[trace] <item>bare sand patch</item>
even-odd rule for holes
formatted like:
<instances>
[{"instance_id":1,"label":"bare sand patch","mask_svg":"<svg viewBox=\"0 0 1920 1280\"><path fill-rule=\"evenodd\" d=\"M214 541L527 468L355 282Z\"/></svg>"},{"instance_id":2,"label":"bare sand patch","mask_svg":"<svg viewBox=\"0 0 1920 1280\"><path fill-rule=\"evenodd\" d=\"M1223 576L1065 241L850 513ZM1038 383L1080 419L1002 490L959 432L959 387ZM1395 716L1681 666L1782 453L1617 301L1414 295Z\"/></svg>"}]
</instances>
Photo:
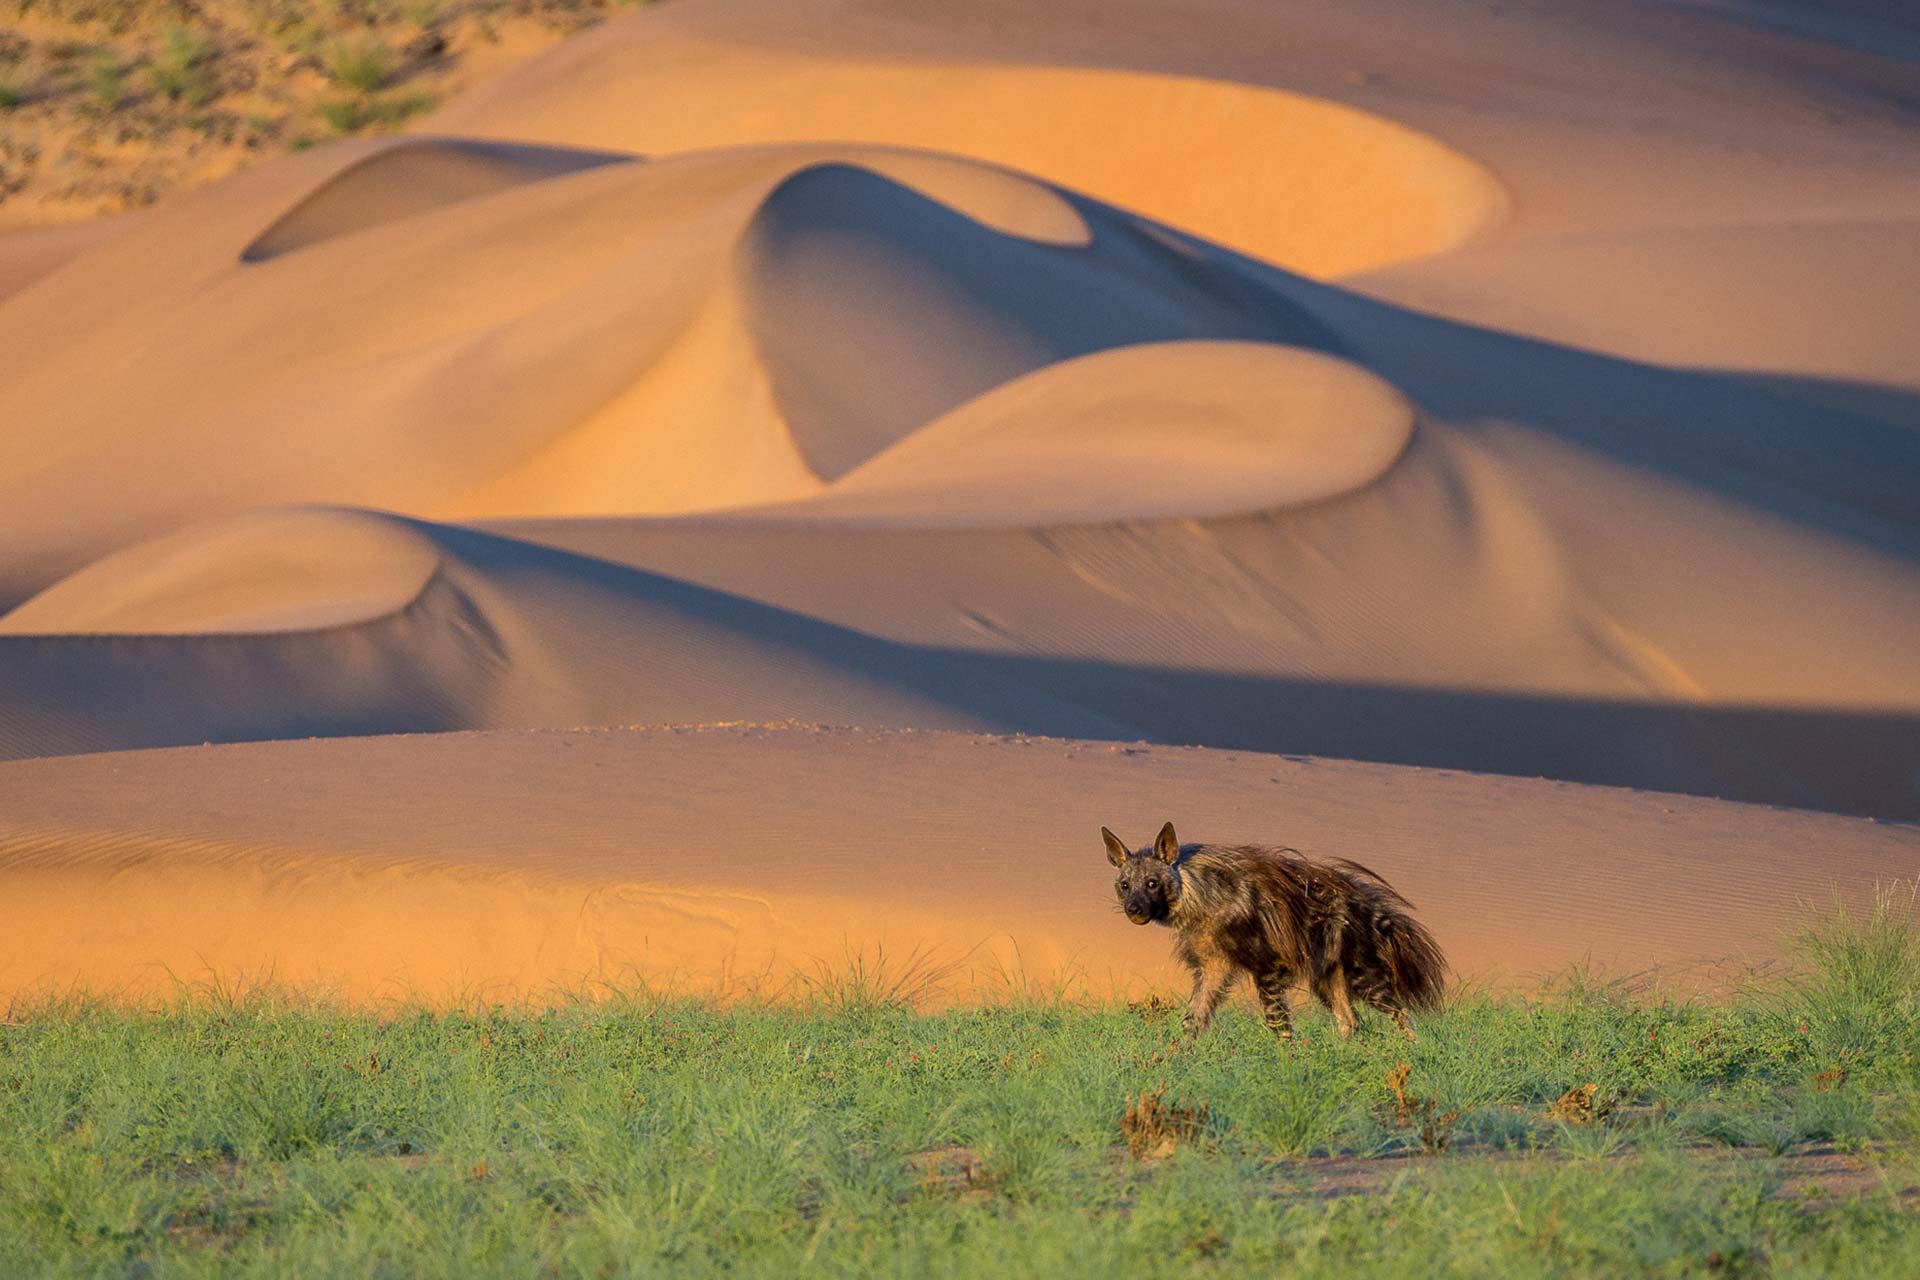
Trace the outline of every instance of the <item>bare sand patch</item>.
<instances>
[{"instance_id":1,"label":"bare sand patch","mask_svg":"<svg viewBox=\"0 0 1920 1280\"><path fill-rule=\"evenodd\" d=\"M861 963L918 973L933 999L1022 992L1165 993L1182 981L1163 932L1131 926L1115 909L1097 827L1144 831L1170 816L1200 839L1287 841L1315 855L1360 858L1408 894L1467 980L1527 986L1581 964L1608 976L1660 974L1689 986L1729 979L1772 960L1799 903L1862 900L1877 882L1920 874L1920 835L1915 828L1656 794L1258 754L1001 736L759 726L378 738L189 749L0 764L0 991L10 996L74 987L139 996L166 994L177 980L271 980L331 988L350 997L547 998L597 982L640 982L692 991L779 993Z\"/></svg>"}]
</instances>

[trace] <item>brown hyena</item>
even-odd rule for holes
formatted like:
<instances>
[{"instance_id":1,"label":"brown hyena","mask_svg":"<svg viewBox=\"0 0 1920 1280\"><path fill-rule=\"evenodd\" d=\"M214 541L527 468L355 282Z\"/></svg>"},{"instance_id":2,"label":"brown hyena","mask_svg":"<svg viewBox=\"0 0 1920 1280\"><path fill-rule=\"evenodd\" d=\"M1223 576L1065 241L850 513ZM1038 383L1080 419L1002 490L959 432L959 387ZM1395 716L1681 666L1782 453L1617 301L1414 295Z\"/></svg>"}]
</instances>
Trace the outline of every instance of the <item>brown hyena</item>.
<instances>
[{"instance_id":1,"label":"brown hyena","mask_svg":"<svg viewBox=\"0 0 1920 1280\"><path fill-rule=\"evenodd\" d=\"M1115 888L1121 907L1134 924L1161 923L1175 929L1177 955L1193 973L1192 1000L1182 1025L1188 1044L1206 1030L1216 1010L1242 972L1251 976L1268 1025L1281 1039L1291 1039L1290 991L1303 984L1330 1010L1343 1037L1356 1029L1352 998L1386 1012L1411 1037L1408 1011L1434 1007L1442 995L1445 961L1433 937L1407 913L1411 906L1378 875L1348 860L1319 864L1287 848L1180 844L1170 821L1152 845L1133 852L1107 828L1101 828L1109 860L1119 870Z\"/></svg>"}]
</instances>

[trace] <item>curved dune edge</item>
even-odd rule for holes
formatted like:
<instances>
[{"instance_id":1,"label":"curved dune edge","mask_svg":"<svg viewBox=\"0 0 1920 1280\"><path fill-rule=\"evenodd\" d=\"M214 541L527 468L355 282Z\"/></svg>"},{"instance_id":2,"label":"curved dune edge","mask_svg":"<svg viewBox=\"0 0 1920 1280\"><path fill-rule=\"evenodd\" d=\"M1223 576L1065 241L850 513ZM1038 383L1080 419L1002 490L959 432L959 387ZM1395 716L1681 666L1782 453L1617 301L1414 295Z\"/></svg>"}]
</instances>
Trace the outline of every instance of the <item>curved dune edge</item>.
<instances>
[{"instance_id":1,"label":"curved dune edge","mask_svg":"<svg viewBox=\"0 0 1920 1280\"><path fill-rule=\"evenodd\" d=\"M507 144L474 139L397 139L354 160L304 197L257 236L240 254L243 261L260 262L318 243L436 209L560 175L636 159L626 154Z\"/></svg>"},{"instance_id":2,"label":"curved dune edge","mask_svg":"<svg viewBox=\"0 0 1920 1280\"><path fill-rule=\"evenodd\" d=\"M123 549L64 579L0 617L0 635L97 634L186 635L307 631L358 624L398 613L417 600L441 565L438 545L397 520L369 512L331 508L281 508L250 513L189 528Z\"/></svg>"},{"instance_id":3,"label":"curved dune edge","mask_svg":"<svg viewBox=\"0 0 1920 1280\"><path fill-rule=\"evenodd\" d=\"M1131 70L811 58L788 51L715 44L677 31L671 15L649 15L596 39L557 49L436 113L434 130L658 154L754 143L808 141L894 145L963 155L1037 176L1309 275L1331 277L1443 252L1482 235L1505 218L1510 200L1502 184L1480 163L1405 125L1318 97L1220 80Z\"/></svg>"},{"instance_id":4,"label":"curved dune edge","mask_svg":"<svg viewBox=\"0 0 1920 1280\"><path fill-rule=\"evenodd\" d=\"M581 154L426 144L345 148L327 165L306 157L166 211L62 271L68 290L1 308L0 417L43 425L0 471L0 531L17 552L5 569L35 589L129 543L223 513L284 503L346 503L445 518L710 511L806 498L906 435L1001 384L1089 351L1190 338L1333 346L1325 327L1227 258L1154 236L1137 218L971 160L850 146L751 147L628 164L584 164ZM407 188L406 199L359 201L369 173ZM169 360L124 360L118 353L166 332Z\"/></svg>"},{"instance_id":5,"label":"curved dune edge","mask_svg":"<svg viewBox=\"0 0 1920 1280\"><path fill-rule=\"evenodd\" d=\"M1160 518L1204 518L1301 506L1351 492L1379 479L1404 451L1414 429L1414 407L1390 384L1349 361L1302 349L1262 343L1191 341L1122 347L1051 365L990 391L915 432L848 473L816 498L781 508L782 513L938 525L1024 525Z\"/></svg>"},{"instance_id":6,"label":"curved dune edge","mask_svg":"<svg viewBox=\"0 0 1920 1280\"><path fill-rule=\"evenodd\" d=\"M1098 825L1139 833L1172 816L1188 839L1287 841L1317 855L1361 857L1409 895L1468 980L1525 987L1579 964L1611 975L1657 971L1685 985L1770 962L1802 902L1862 901L1875 883L1920 874L1920 829L1651 793L1295 757L971 734L719 726L284 742L20 762L0 766L0 1001L81 990L137 998L174 994L182 983L270 981L361 999L544 999L614 983L725 995L792 993L863 963L938 1001L1032 992L1101 995L1175 990L1181 979L1163 932L1135 930L1113 912Z\"/></svg>"}]
</instances>

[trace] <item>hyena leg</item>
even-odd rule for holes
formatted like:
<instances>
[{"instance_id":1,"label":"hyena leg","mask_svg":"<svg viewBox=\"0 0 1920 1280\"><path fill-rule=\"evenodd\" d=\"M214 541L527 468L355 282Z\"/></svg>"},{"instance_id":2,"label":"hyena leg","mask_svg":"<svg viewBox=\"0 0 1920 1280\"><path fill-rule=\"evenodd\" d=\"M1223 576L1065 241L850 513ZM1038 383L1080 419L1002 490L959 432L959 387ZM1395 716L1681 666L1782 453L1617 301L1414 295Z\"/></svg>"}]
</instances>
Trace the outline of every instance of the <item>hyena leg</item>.
<instances>
[{"instance_id":1,"label":"hyena leg","mask_svg":"<svg viewBox=\"0 0 1920 1280\"><path fill-rule=\"evenodd\" d=\"M1367 968L1357 975L1355 993L1366 1003L1388 1015L1410 1041L1417 1041L1417 1036L1412 1028L1409 1016L1397 997L1391 982L1384 973Z\"/></svg>"},{"instance_id":2,"label":"hyena leg","mask_svg":"<svg viewBox=\"0 0 1920 1280\"><path fill-rule=\"evenodd\" d=\"M1335 1020L1339 1034L1344 1038L1351 1038L1357 1029L1357 1020L1352 1008L1346 972L1343 967L1336 966L1326 981L1324 988L1324 999Z\"/></svg>"},{"instance_id":3,"label":"hyena leg","mask_svg":"<svg viewBox=\"0 0 1920 1280\"><path fill-rule=\"evenodd\" d=\"M1194 974L1194 986L1189 1009L1183 1019L1183 1041L1189 1045L1208 1029L1218 1007L1229 991L1237 974L1232 967L1220 962L1214 962L1196 966Z\"/></svg>"},{"instance_id":4,"label":"hyena leg","mask_svg":"<svg viewBox=\"0 0 1920 1280\"><path fill-rule=\"evenodd\" d=\"M1266 1025L1281 1041L1291 1040L1293 1035L1290 1002L1290 995L1293 984L1292 976L1285 971L1274 969L1258 976L1255 981Z\"/></svg>"}]
</instances>

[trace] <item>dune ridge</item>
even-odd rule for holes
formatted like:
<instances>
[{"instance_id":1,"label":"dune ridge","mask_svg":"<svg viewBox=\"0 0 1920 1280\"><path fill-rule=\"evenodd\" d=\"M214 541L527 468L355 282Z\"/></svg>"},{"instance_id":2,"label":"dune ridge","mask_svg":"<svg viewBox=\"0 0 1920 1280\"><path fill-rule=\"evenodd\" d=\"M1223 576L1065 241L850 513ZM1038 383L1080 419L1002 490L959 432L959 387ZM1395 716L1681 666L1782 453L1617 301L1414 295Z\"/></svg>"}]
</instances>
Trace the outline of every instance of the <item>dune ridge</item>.
<instances>
[{"instance_id":1,"label":"dune ridge","mask_svg":"<svg viewBox=\"0 0 1920 1280\"><path fill-rule=\"evenodd\" d=\"M1470 158L1402 124L1322 98L1213 79L1107 68L823 58L788 50L713 42L681 29L680 15L662 14L644 42L589 37L450 105L438 118L447 128L508 137L659 153L773 142L808 141L906 146L984 161L1034 175L1311 275L1331 276L1450 249L1498 226L1509 200L1497 178ZM756 87L750 96L738 92L744 78Z\"/></svg>"}]
</instances>

